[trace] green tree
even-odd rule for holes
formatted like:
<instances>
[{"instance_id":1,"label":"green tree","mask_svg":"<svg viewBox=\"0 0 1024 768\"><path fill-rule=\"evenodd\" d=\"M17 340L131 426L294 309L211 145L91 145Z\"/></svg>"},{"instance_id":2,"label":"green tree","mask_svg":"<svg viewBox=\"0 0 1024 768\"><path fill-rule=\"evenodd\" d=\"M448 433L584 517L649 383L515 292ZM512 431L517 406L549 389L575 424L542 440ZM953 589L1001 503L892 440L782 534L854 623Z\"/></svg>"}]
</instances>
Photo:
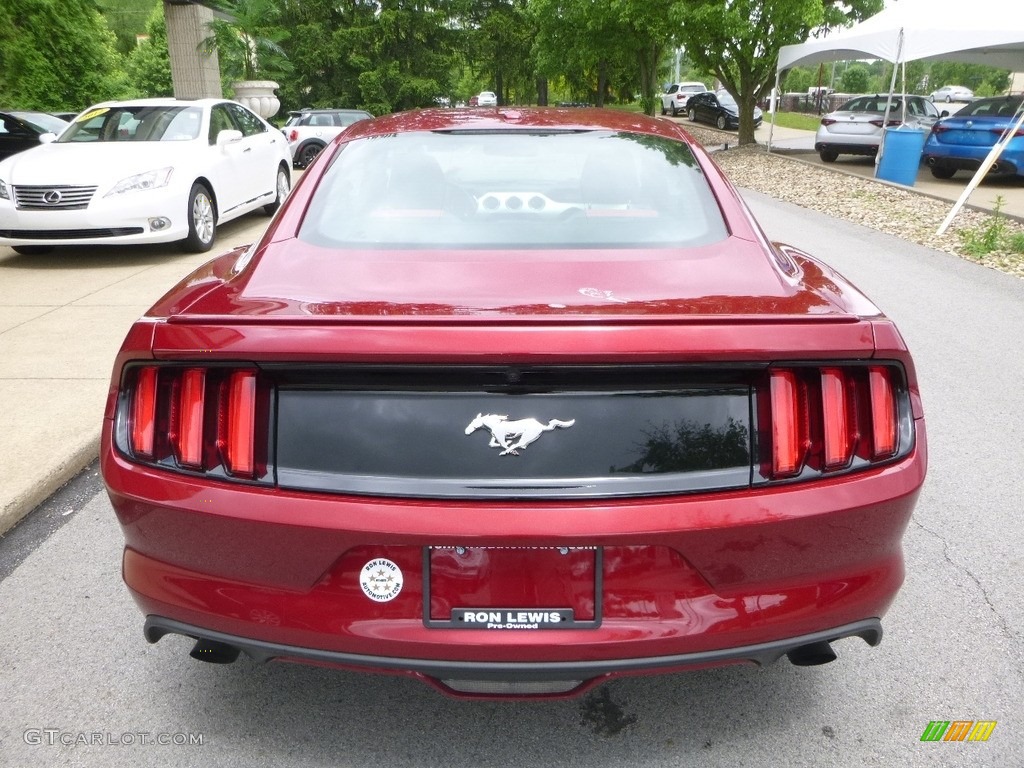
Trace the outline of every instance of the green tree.
<instances>
[{"instance_id":1,"label":"green tree","mask_svg":"<svg viewBox=\"0 0 1024 768\"><path fill-rule=\"evenodd\" d=\"M840 79L840 89L845 93L851 93L855 94L867 92L870 76L867 67L861 64L853 64L845 69Z\"/></svg>"},{"instance_id":2,"label":"green tree","mask_svg":"<svg viewBox=\"0 0 1024 768\"><path fill-rule=\"evenodd\" d=\"M129 89L122 58L115 48L115 39L92 0L63 0L59 3L48 0L4 0L0 5L0 103L9 108L52 110L77 110L101 100L122 97Z\"/></svg>"},{"instance_id":3,"label":"green tree","mask_svg":"<svg viewBox=\"0 0 1024 768\"><path fill-rule=\"evenodd\" d=\"M158 6L162 7L160 0L97 0L99 9L110 29L116 35L116 48L123 55L129 55L135 48L137 44L137 36L146 32L146 28L154 10Z\"/></svg>"},{"instance_id":4,"label":"green tree","mask_svg":"<svg viewBox=\"0 0 1024 768\"><path fill-rule=\"evenodd\" d=\"M976 92L976 95L993 95L1005 92L1010 86L1010 71L982 65L943 61L932 63L929 71L928 88L929 93L945 85L962 85Z\"/></svg>"},{"instance_id":5,"label":"green tree","mask_svg":"<svg viewBox=\"0 0 1024 768\"><path fill-rule=\"evenodd\" d=\"M133 89L132 97L143 97L174 96L163 4L154 9L146 25L145 30L148 39L141 42L131 51L127 58L125 69Z\"/></svg>"},{"instance_id":6,"label":"green tree","mask_svg":"<svg viewBox=\"0 0 1024 768\"><path fill-rule=\"evenodd\" d=\"M865 17L881 10L883 0L711 0L677 0L670 17L681 26L680 34L689 56L700 66L713 72L738 102L740 113L739 144L754 143L753 110L758 100L768 92L774 81L779 49L784 45L804 42L812 31Z\"/></svg>"}]
</instances>

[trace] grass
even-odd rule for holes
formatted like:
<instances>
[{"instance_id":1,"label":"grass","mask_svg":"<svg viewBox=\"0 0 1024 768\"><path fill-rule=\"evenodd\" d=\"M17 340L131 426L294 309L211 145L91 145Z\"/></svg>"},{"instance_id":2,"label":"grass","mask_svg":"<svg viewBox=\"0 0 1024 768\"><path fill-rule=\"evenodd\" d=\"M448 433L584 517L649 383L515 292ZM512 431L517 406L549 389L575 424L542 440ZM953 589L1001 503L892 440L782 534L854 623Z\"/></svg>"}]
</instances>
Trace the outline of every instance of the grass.
<instances>
[{"instance_id":1,"label":"grass","mask_svg":"<svg viewBox=\"0 0 1024 768\"><path fill-rule=\"evenodd\" d=\"M775 117L775 125L777 126L803 130L816 131L820 123L821 116L812 114L781 112L776 112ZM770 122L770 116L765 114L765 122Z\"/></svg>"}]
</instances>

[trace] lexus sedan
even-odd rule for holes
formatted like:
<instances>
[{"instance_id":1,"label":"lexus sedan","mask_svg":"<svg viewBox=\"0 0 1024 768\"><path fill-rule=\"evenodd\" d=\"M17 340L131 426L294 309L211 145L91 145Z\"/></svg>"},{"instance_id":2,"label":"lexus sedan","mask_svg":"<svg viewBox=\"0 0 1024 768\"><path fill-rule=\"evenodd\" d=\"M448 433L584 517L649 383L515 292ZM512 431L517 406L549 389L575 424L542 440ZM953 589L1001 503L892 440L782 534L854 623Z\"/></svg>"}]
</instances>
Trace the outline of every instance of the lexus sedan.
<instances>
[{"instance_id":1,"label":"lexus sedan","mask_svg":"<svg viewBox=\"0 0 1024 768\"><path fill-rule=\"evenodd\" d=\"M477 102L476 106L482 107L497 106L497 96L494 92L488 91L483 91L477 95Z\"/></svg>"},{"instance_id":2,"label":"lexus sedan","mask_svg":"<svg viewBox=\"0 0 1024 768\"><path fill-rule=\"evenodd\" d=\"M732 129L738 129L740 120L738 104L728 91L721 89L716 92L709 91L695 94L688 99L686 108L688 119L692 122L702 122L714 125L721 130ZM755 128L761 125L763 118L762 110L758 107L754 107L753 119Z\"/></svg>"},{"instance_id":3,"label":"lexus sedan","mask_svg":"<svg viewBox=\"0 0 1024 768\"><path fill-rule=\"evenodd\" d=\"M821 120L815 136L815 149L823 162L835 162L841 154L872 156L876 154L883 135L883 126L890 128L902 125L928 131L940 117L934 103L922 96L894 94L890 100L889 93L856 97L842 105L839 110L826 114Z\"/></svg>"},{"instance_id":4,"label":"lexus sedan","mask_svg":"<svg viewBox=\"0 0 1024 768\"><path fill-rule=\"evenodd\" d=\"M997 141L1015 125L1021 108L1022 97L1018 95L979 99L968 105L952 116L944 118L935 124L925 142L922 158L934 177L941 179L951 179L958 170L977 171ZM1024 176L1024 134L1018 131L1007 143L989 173L993 175Z\"/></svg>"},{"instance_id":5,"label":"lexus sedan","mask_svg":"<svg viewBox=\"0 0 1024 768\"><path fill-rule=\"evenodd\" d=\"M0 161L15 154L40 145L42 136L49 134L59 134L67 127L68 122L47 113L28 111L0 112Z\"/></svg>"},{"instance_id":6,"label":"lexus sedan","mask_svg":"<svg viewBox=\"0 0 1024 768\"><path fill-rule=\"evenodd\" d=\"M130 329L113 367L100 448L103 478L125 537L122 572L152 643L172 633L194 639L193 657L210 662L285 661L413 676L457 697L573 696L611 677L779 660L810 666L834 660L833 643L857 636L873 647L905 574L901 542L927 469L925 425L914 363L894 323L823 260L768 239L710 157L674 122L608 110L519 108L512 110L425 110L360 121L322 151L258 242L226 252L175 286Z\"/></svg>"},{"instance_id":7,"label":"lexus sedan","mask_svg":"<svg viewBox=\"0 0 1024 768\"><path fill-rule=\"evenodd\" d=\"M266 121L236 102L214 99L195 100L150 99L96 104L82 113L54 140L0 162L0 242L23 254L44 254L59 245L115 245L178 242L187 251L202 252L212 248L218 224L260 209L271 215L289 193L292 160L284 135Z\"/></svg>"}]
</instances>

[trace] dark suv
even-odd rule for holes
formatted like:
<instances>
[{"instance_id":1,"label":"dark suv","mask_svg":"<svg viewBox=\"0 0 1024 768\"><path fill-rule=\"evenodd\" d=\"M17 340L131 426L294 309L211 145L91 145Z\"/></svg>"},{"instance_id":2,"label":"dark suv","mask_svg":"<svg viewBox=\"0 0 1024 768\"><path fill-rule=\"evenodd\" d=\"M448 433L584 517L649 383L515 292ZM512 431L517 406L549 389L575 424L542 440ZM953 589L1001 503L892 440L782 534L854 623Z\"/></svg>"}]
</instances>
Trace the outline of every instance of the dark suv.
<instances>
[{"instance_id":1,"label":"dark suv","mask_svg":"<svg viewBox=\"0 0 1024 768\"><path fill-rule=\"evenodd\" d=\"M289 112L289 118L282 130L287 139L293 160L293 166L297 169L306 168L326 145L346 127L360 120L372 118L370 113L362 110L348 109L304 109Z\"/></svg>"}]
</instances>

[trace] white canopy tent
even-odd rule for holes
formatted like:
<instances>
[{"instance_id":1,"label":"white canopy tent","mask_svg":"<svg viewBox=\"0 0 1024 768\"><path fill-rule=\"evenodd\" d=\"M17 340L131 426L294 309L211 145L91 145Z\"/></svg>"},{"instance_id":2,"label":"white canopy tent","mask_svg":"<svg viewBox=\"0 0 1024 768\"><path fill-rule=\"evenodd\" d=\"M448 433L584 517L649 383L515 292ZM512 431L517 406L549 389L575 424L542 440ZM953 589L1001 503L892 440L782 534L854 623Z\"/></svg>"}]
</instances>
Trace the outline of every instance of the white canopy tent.
<instances>
[{"instance_id":1,"label":"white canopy tent","mask_svg":"<svg viewBox=\"0 0 1024 768\"><path fill-rule=\"evenodd\" d=\"M897 64L918 60L947 60L981 64L1018 71L1024 70L1024 3L1012 0L918 0L889 0L889 7L860 23L823 38L781 48L777 68L776 93L782 71L798 66L805 66L825 62L862 59L881 59ZM1004 144L999 143L976 174L940 230L944 230L997 157Z\"/></svg>"}]
</instances>

